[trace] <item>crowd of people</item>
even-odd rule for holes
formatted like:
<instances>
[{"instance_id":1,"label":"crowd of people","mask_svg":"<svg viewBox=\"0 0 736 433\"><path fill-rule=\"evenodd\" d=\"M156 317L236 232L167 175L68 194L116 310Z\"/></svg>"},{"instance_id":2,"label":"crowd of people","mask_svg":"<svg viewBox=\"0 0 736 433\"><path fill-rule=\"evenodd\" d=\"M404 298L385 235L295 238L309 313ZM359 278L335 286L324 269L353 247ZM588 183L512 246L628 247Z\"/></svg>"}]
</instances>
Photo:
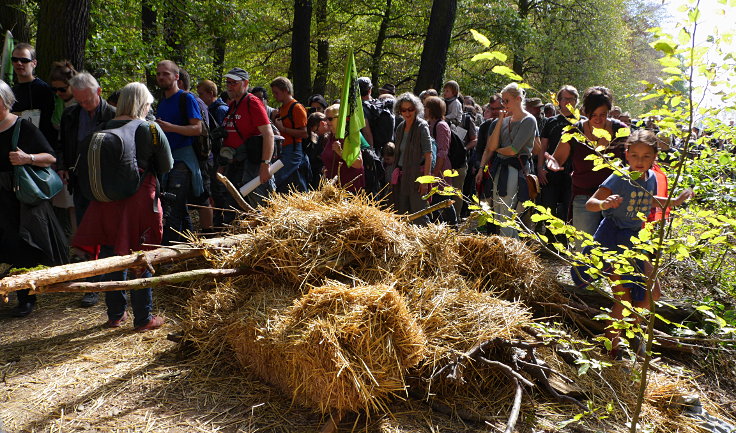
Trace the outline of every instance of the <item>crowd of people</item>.
<instances>
[{"instance_id":1,"label":"crowd of people","mask_svg":"<svg viewBox=\"0 0 736 433\"><path fill-rule=\"evenodd\" d=\"M652 219L659 217L667 191L666 177L656 163L658 139L647 125L635 134L618 134L621 129L636 129L629 114L614 105L612 91L601 86L587 88L581 96L574 86L562 85L552 103L544 104L540 98L528 98L523 87L511 82L481 107L452 80L439 89L396 94L396 87L388 83L376 90L368 77L358 79L366 125L361 131L361 155L349 165L343 157L345 140L337 138L341 100L329 102L323 95L312 95L304 105L295 99L292 83L286 77L275 77L267 87L252 87L250 73L235 67L225 75L226 92L220 93L215 82L205 79L192 86L189 74L170 59L158 62L155 77L161 95L157 102L142 83L130 83L104 100L99 82L87 72L77 72L68 61L54 62L48 84L33 74L38 61L33 47L22 42L11 53L16 86L0 82L0 143L6 150L0 177L4 224L0 228L0 261L17 268L94 259L182 241L188 231L196 230L189 212L194 209L200 218L196 229L204 235L214 234L234 220L236 201L215 177L219 172L237 188L256 178L259 186L243 198L253 207L259 207L271 193L315 189L326 179L357 193L363 191L399 213L417 213L438 199L428 194L434 185L416 181L421 176L434 176L439 187L452 187L466 197L476 196L488 203L500 225L485 230L505 236L518 237L515 227L502 223L516 218L522 212L521 203L536 196L531 178L538 182L538 203L550 208L553 214L614 249L642 226L636 212L647 211ZM60 194L34 207L17 201L11 180L14 165L54 166L66 186ZM632 189L609 169L597 169L588 156L601 149L631 163L631 169L642 173L640 186ZM164 319L153 315L150 288L131 292L135 328L141 331L160 327ZM414 220L417 225L436 221L455 226L470 215L466 201L456 199L455 205ZM127 296L122 292L105 292L109 327L120 327L127 319ZM21 318L31 313L37 299L21 290L13 314ZM132 149L127 165L115 166L103 151L116 146L124 153ZM621 299L643 302L640 291L622 290ZM81 301L86 308L99 302L97 293L86 293ZM584 141L565 134L569 125L586 137ZM14 128L21 130L16 151L12 150ZM130 269L127 273L138 276L147 274L145 269ZM582 272L575 272L579 284L588 284ZM101 278L125 280L124 272ZM269 92L280 107L269 107ZM272 173L275 161L284 166ZM691 196L683 193L675 205ZM575 120L576 107L584 116Z\"/></svg>"}]
</instances>

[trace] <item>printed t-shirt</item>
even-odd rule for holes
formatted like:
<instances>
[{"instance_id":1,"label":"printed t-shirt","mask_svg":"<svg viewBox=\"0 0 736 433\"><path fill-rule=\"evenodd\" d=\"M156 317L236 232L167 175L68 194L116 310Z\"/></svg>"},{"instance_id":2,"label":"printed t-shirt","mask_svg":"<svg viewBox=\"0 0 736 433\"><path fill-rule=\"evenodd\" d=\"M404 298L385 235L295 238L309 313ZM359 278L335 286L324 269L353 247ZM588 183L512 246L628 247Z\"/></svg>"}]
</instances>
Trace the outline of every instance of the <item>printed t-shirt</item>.
<instances>
[{"instance_id":1,"label":"printed t-shirt","mask_svg":"<svg viewBox=\"0 0 736 433\"><path fill-rule=\"evenodd\" d=\"M599 186L611 190L613 194L617 194L623 198L622 203L616 208L612 208L603 210L603 216L614 221L617 227L624 228L639 229L642 225L642 221L637 215L641 213L646 216L650 213L652 206L652 196L655 195L657 188L657 181L654 173L650 168L646 175L646 181L643 175L635 180L629 181L616 174L611 175Z\"/></svg>"},{"instance_id":2,"label":"printed t-shirt","mask_svg":"<svg viewBox=\"0 0 736 433\"><path fill-rule=\"evenodd\" d=\"M236 149L239 148L242 143L249 138L261 134L257 127L270 124L266 110L260 99L247 93L240 101L229 101L230 110L229 115L225 117L223 124L228 134L222 145ZM234 125L237 124L237 129Z\"/></svg>"},{"instance_id":3,"label":"printed t-shirt","mask_svg":"<svg viewBox=\"0 0 736 433\"><path fill-rule=\"evenodd\" d=\"M192 94L188 92L185 93L186 102L185 100L186 115L187 123L184 122L184 117L180 112L180 94L185 91L180 90L170 97L162 99L159 103L157 110L157 117L165 121L175 125L184 126L189 124L188 119L198 119L202 120L198 103ZM167 138L172 151L192 145L192 141L194 137L181 135L182 134L171 132L164 132Z\"/></svg>"},{"instance_id":4,"label":"printed t-shirt","mask_svg":"<svg viewBox=\"0 0 736 433\"><path fill-rule=\"evenodd\" d=\"M279 117L287 128L296 129L301 129L306 128L307 122L307 113L305 107L297 102L296 100L292 100L289 104L283 105L279 110ZM284 138L283 145L294 144L294 137L284 133ZM289 108L292 104L295 104L290 117L286 118L288 114Z\"/></svg>"}]
</instances>

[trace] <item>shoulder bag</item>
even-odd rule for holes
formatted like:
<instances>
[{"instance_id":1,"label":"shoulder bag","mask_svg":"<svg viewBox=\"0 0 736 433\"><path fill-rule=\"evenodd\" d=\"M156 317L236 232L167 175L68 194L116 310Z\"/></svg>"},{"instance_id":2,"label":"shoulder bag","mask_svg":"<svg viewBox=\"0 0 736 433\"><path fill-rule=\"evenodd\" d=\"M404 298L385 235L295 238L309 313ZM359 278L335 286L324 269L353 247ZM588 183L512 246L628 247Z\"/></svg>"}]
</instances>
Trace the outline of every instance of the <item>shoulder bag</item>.
<instances>
[{"instance_id":1,"label":"shoulder bag","mask_svg":"<svg viewBox=\"0 0 736 433\"><path fill-rule=\"evenodd\" d=\"M13 167L14 171L14 177L13 182L15 195L20 202L30 205L36 205L55 196L63 188L63 182L55 171L50 167L39 167L31 165L19 165ZM14 127L11 145L11 151L16 151L19 137L21 120L18 119Z\"/></svg>"}]
</instances>

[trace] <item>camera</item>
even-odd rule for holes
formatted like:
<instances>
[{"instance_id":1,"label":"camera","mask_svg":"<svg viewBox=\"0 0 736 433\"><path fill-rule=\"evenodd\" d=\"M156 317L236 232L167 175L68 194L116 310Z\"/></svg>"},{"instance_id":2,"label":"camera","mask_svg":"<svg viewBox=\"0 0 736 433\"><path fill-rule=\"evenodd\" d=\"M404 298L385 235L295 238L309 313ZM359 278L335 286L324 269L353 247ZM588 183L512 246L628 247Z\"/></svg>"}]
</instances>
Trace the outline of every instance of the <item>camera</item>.
<instances>
[{"instance_id":1,"label":"camera","mask_svg":"<svg viewBox=\"0 0 736 433\"><path fill-rule=\"evenodd\" d=\"M219 126L215 128L210 130L210 135L213 140L223 140L227 137L228 133L224 126Z\"/></svg>"}]
</instances>

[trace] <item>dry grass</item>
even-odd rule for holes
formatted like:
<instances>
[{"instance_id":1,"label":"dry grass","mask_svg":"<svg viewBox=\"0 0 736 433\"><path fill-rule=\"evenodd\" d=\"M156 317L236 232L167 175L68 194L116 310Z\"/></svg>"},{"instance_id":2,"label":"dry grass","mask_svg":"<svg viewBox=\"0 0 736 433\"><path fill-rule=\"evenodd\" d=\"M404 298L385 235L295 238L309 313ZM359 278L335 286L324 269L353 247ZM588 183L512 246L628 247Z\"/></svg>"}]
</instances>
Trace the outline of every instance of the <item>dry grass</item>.
<instances>
[{"instance_id":1,"label":"dry grass","mask_svg":"<svg viewBox=\"0 0 736 433\"><path fill-rule=\"evenodd\" d=\"M406 399L407 383L464 416L487 419L502 426L510 409L514 386L499 369L463 358L475 346L490 339L533 340L523 329L533 322L529 304L561 296L536 255L524 243L497 237L462 236L444 226L414 227L377 208L365 196L352 196L327 184L322 190L300 195L275 196L259 218L238 221L231 231L249 236L249 240L236 248L210 251L205 260L180 263L176 269L205 266L250 268L252 275L214 281L195 281L187 288L167 288L157 292L157 304L178 321L161 330L141 335L123 329L112 331L98 327L104 320L103 305L87 311L74 308L78 295L52 295L42 299L64 299L67 307L43 308L27 321L3 321L5 335L0 343L4 380L2 418L11 431L204 431L208 432L315 431L335 409L361 412L360 417L340 427L376 432L474 431L478 429L428 410L426 405ZM579 393L590 401L596 413L583 418L578 426L584 430L621 431L635 400L636 366L621 364L580 375L551 348L539 348L536 355L551 368L575 380ZM666 372L653 376L645 401L644 422L662 433L698 431L681 413L676 397L693 391L680 374ZM569 419L581 410L534 391L525 395L519 431L532 432ZM439 367L460 359L465 383L443 377L427 381ZM194 349L183 352L162 338L166 330L183 330ZM499 344L488 356L509 363L515 353ZM588 359L604 361L592 351L586 352ZM580 343L570 343L573 350L587 349ZM605 410L613 399L613 412ZM280 392L262 383L274 384Z\"/></svg>"}]
</instances>

